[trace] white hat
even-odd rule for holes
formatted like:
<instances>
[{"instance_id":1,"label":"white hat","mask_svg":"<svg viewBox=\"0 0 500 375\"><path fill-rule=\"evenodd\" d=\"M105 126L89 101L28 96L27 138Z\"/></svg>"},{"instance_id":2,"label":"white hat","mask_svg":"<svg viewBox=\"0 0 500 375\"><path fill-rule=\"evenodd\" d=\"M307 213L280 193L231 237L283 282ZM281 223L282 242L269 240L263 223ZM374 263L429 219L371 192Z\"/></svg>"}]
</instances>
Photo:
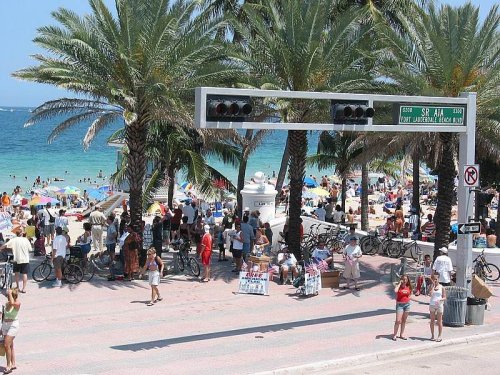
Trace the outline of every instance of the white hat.
<instances>
[{"instance_id":1,"label":"white hat","mask_svg":"<svg viewBox=\"0 0 500 375\"><path fill-rule=\"evenodd\" d=\"M244 210L245 211L250 211L250 208L249 207L245 207Z\"/></svg>"},{"instance_id":2,"label":"white hat","mask_svg":"<svg viewBox=\"0 0 500 375\"><path fill-rule=\"evenodd\" d=\"M449 253L448 252L448 248L444 247L442 247L438 250L441 252L445 254Z\"/></svg>"},{"instance_id":3,"label":"white hat","mask_svg":"<svg viewBox=\"0 0 500 375\"><path fill-rule=\"evenodd\" d=\"M209 232L210 230L210 226L209 225L205 225L204 228L204 230L205 232Z\"/></svg>"}]
</instances>

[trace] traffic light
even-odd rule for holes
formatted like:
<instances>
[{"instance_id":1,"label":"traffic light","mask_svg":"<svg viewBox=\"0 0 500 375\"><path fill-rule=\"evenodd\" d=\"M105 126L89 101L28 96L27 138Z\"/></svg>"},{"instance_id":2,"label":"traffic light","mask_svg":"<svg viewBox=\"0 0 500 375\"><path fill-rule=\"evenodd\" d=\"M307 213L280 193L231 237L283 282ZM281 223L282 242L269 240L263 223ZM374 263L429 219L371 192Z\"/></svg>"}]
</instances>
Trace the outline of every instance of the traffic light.
<instances>
[{"instance_id":1,"label":"traffic light","mask_svg":"<svg viewBox=\"0 0 500 375\"><path fill-rule=\"evenodd\" d=\"M364 125L368 125L368 118L373 118L375 112L373 108L368 105L368 101L358 100L345 100L341 101L337 100L331 100L331 115L333 120L333 124L341 124Z\"/></svg>"},{"instance_id":2,"label":"traffic light","mask_svg":"<svg viewBox=\"0 0 500 375\"><path fill-rule=\"evenodd\" d=\"M478 220L486 219L488 216L488 206L491 202L494 196L494 194L481 192L477 192L476 197L476 206L475 219Z\"/></svg>"},{"instance_id":3,"label":"traffic light","mask_svg":"<svg viewBox=\"0 0 500 375\"><path fill-rule=\"evenodd\" d=\"M207 98L206 108L207 110L206 117L208 121L243 121L252 114L253 107L250 97L238 96L216 95L208 95Z\"/></svg>"}]
</instances>

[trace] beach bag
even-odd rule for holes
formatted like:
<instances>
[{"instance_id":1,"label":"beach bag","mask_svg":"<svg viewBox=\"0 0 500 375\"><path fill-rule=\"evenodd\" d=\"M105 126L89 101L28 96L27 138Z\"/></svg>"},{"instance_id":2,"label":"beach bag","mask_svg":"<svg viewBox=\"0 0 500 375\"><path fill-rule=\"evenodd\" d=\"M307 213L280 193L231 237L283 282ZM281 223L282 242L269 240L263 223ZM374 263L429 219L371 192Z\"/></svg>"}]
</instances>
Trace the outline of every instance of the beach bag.
<instances>
[{"instance_id":1,"label":"beach bag","mask_svg":"<svg viewBox=\"0 0 500 375\"><path fill-rule=\"evenodd\" d=\"M45 237L43 236L39 236L34 243L34 255L37 256L42 256L46 255L45 242Z\"/></svg>"}]
</instances>

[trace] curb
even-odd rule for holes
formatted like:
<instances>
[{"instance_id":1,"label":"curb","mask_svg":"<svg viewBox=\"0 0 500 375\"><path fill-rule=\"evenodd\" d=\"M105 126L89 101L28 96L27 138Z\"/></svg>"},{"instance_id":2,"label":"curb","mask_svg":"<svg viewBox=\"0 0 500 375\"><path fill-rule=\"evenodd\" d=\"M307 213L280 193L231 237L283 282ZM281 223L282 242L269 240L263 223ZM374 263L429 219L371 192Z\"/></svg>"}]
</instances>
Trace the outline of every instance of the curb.
<instances>
[{"instance_id":1,"label":"curb","mask_svg":"<svg viewBox=\"0 0 500 375\"><path fill-rule=\"evenodd\" d=\"M486 340L496 337L500 337L500 331L491 332L458 338L448 339L439 343L426 344L392 350L352 356L339 359L323 361L274 370L255 373L252 375L296 375L322 371L332 370L340 367L345 370L357 366L388 359L395 359L395 357L399 357L418 352L424 352L453 345L465 345Z\"/></svg>"}]
</instances>

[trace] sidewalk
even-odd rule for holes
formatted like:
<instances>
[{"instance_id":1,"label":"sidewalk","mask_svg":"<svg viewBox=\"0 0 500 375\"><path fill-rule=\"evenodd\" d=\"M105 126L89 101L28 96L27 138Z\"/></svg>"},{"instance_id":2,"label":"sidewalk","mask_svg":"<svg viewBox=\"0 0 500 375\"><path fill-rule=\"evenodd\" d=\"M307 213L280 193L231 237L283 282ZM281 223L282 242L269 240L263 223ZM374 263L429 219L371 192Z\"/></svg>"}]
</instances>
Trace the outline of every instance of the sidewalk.
<instances>
[{"instance_id":1,"label":"sidewalk","mask_svg":"<svg viewBox=\"0 0 500 375\"><path fill-rule=\"evenodd\" d=\"M386 282L388 275L382 276L379 271L387 270L394 260L378 256L362 258L362 288L360 292L323 289L318 296L306 298L296 295L294 287L271 283L269 296L237 295L237 277L230 272L231 262L217 262L217 254L213 256L214 280L203 284L186 275L170 276L162 281L160 288L164 300L151 307L145 306L151 296L147 281L109 282L97 276L90 282L53 289L48 282L40 284L30 281L27 294L21 295L20 330L15 342L16 347L18 374L139 374L155 372L165 374L246 374L330 361L349 361L376 353L434 346L500 331L500 309L497 296L490 299L491 311L486 311L485 326L468 326L461 328L445 328L442 344L429 341L427 297L414 297L406 334L410 340L393 342L391 338L394 319L394 302L391 285ZM498 296L500 283L493 286ZM304 373L300 370L288 373Z\"/></svg>"}]
</instances>

